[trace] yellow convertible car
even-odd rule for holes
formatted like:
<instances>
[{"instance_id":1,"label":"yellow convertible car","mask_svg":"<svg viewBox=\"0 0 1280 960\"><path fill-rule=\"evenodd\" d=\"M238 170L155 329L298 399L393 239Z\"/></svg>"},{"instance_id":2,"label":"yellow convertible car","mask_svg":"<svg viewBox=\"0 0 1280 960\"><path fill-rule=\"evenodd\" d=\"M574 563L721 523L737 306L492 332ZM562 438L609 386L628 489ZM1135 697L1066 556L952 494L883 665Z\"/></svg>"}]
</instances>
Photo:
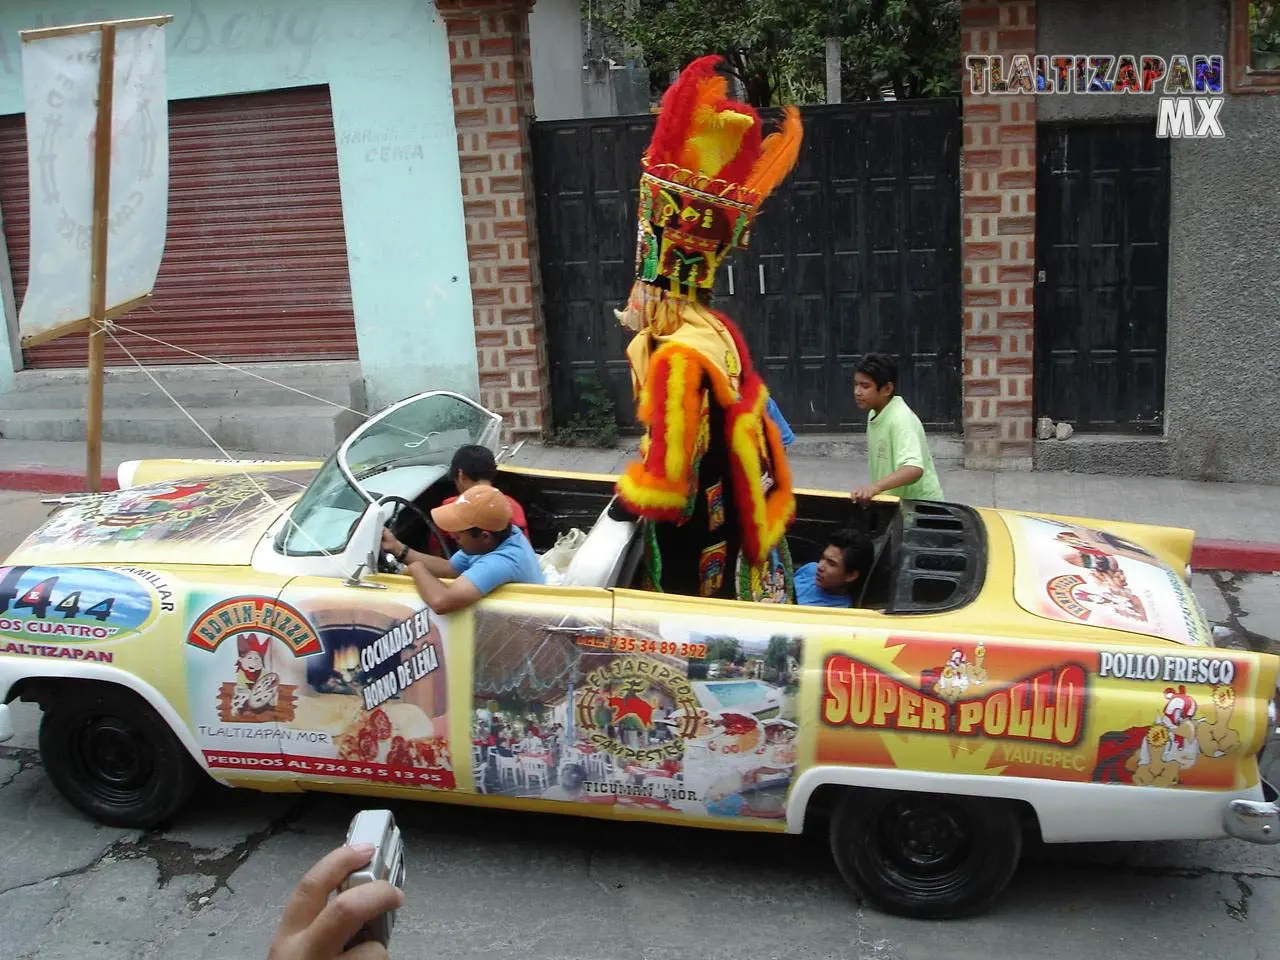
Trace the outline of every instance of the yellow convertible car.
<instances>
[{"instance_id":1,"label":"yellow convertible car","mask_svg":"<svg viewBox=\"0 0 1280 960\"><path fill-rule=\"evenodd\" d=\"M103 823L144 828L173 817L204 780L268 791L329 791L750 831L828 830L834 860L851 886L884 911L945 918L984 910L1010 882L1026 838L1055 842L1236 837L1263 844L1280 840L1276 793L1260 779L1258 756L1276 729L1277 657L1218 648L1187 582L1192 531L888 499L874 501L864 518L875 539L875 562L853 610L712 600L637 590L643 525L609 517L614 477L501 467L497 485L523 505L534 545L557 572L551 585L507 585L467 610L437 617L378 547L384 525L418 549L431 542L428 510L453 493L447 466L460 444L498 445L499 417L457 394L428 392L387 408L352 433L327 462L142 461L122 466L120 491L78 499L50 516L0 567L0 704L26 699L43 707L39 746L49 776L72 805ZM830 532L849 523L856 509L845 494L803 491L789 541L796 564L817 559ZM13 735L8 706L0 706L0 741Z\"/></svg>"}]
</instances>

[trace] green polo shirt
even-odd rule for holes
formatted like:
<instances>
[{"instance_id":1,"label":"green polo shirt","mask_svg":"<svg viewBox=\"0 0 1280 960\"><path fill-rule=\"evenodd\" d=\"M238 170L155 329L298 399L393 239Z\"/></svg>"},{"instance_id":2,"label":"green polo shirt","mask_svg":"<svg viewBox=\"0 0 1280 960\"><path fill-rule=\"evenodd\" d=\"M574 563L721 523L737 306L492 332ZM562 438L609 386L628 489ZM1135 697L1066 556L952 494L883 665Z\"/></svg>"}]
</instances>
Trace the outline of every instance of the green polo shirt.
<instances>
[{"instance_id":1,"label":"green polo shirt","mask_svg":"<svg viewBox=\"0 0 1280 960\"><path fill-rule=\"evenodd\" d=\"M918 417L901 397L895 395L879 413L869 412L867 432L870 475L873 482L878 482L903 466L917 466L923 470L923 475L915 483L885 491L886 494L908 499L941 501L945 499L927 443L924 429Z\"/></svg>"}]
</instances>

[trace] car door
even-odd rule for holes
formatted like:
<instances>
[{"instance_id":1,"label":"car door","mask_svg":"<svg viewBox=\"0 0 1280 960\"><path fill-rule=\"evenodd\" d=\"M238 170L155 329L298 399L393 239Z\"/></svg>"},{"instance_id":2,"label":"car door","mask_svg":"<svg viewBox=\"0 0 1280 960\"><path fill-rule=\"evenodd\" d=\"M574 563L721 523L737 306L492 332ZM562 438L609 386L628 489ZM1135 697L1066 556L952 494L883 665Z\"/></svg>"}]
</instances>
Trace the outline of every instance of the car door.
<instances>
[{"instance_id":1,"label":"car door","mask_svg":"<svg viewBox=\"0 0 1280 960\"><path fill-rule=\"evenodd\" d=\"M301 787L376 782L390 790L457 787L449 725L449 690L465 654L470 612L440 618L427 608L406 575L379 575L352 582L332 577L308 576L291 579L280 601L306 618L320 640L313 655L295 658L283 680L298 690L296 709L280 726L280 744L285 767Z\"/></svg>"},{"instance_id":2,"label":"car door","mask_svg":"<svg viewBox=\"0 0 1280 960\"><path fill-rule=\"evenodd\" d=\"M606 590L511 584L470 608L440 617L426 607L408 576L384 574L365 579L359 587L324 577L296 578L286 588L281 599L305 614L321 636L322 653L298 661L291 679L302 692L294 719L281 725L285 764L300 785L322 788L373 782L390 794L418 794L425 789L502 795L518 806L521 800L564 799L560 778L566 740L573 728L574 667L583 652L608 637L612 599Z\"/></svg>"},{"instance_id":3,"label":"car door","mask_svg":"<svg viewBox=\"0 0 1280 960\"><path fill-rule=\"evenodd\" d=\"M596 766L591 789L611 798L617 806L675 819L696 820L737 818L780 829L785 825L786 800L799 763L798 699L804 639L794 620L794 608L662 595L630 590L616 590L611 649L597 658L581 684L580 702L591 704L580 734L606 755Z\"/></svg>"}]
</instances>

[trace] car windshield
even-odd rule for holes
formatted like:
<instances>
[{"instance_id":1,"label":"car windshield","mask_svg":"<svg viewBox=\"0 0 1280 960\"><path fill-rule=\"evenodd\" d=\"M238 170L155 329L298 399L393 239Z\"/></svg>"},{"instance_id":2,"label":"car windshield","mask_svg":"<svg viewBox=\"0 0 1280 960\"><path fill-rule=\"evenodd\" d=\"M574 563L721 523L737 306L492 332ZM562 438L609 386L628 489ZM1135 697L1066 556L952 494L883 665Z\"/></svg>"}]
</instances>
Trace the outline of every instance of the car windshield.
<instances>
[{"instance_id":1,"label":"car windshield","mask_svg":"<svg viewBox=\"0 0 1280 960\"><path fill-rule=\"evenodd\" d=\"M277 537L276 549L287 556L313 556L344 551L355 526L369 504L378 500L380 495L372 479L402 468L419 468L423 481L418 493L446 471L456 449L470 443L495 448L502 418L463 396L446 392L433 392L414 397L391 406L352 432L322 467L292 511L291 518Z\"/></svg>"}]
</instances>

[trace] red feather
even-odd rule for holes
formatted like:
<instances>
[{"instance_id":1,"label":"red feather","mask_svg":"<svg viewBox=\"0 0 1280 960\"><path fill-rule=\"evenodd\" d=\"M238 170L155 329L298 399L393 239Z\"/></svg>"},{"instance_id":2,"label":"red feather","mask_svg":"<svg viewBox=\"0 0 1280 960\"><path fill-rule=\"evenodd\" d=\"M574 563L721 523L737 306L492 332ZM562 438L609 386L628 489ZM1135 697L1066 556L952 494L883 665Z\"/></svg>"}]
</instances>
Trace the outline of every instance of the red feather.
<instances>
[{"instance_id":1,"label":"red feather","mask_svg":"<svg viewBox=\"0 0 1280 960\"><path fill-rule=\"evenodd\" d=\"M713 75L724 58L714 54L699 58L685 68L675 83L667 91L662 99L659 117L647 154L651 165L678 162L690 128L694 110L698 104L699 81Z\"/></svg>"}]
</instances>

